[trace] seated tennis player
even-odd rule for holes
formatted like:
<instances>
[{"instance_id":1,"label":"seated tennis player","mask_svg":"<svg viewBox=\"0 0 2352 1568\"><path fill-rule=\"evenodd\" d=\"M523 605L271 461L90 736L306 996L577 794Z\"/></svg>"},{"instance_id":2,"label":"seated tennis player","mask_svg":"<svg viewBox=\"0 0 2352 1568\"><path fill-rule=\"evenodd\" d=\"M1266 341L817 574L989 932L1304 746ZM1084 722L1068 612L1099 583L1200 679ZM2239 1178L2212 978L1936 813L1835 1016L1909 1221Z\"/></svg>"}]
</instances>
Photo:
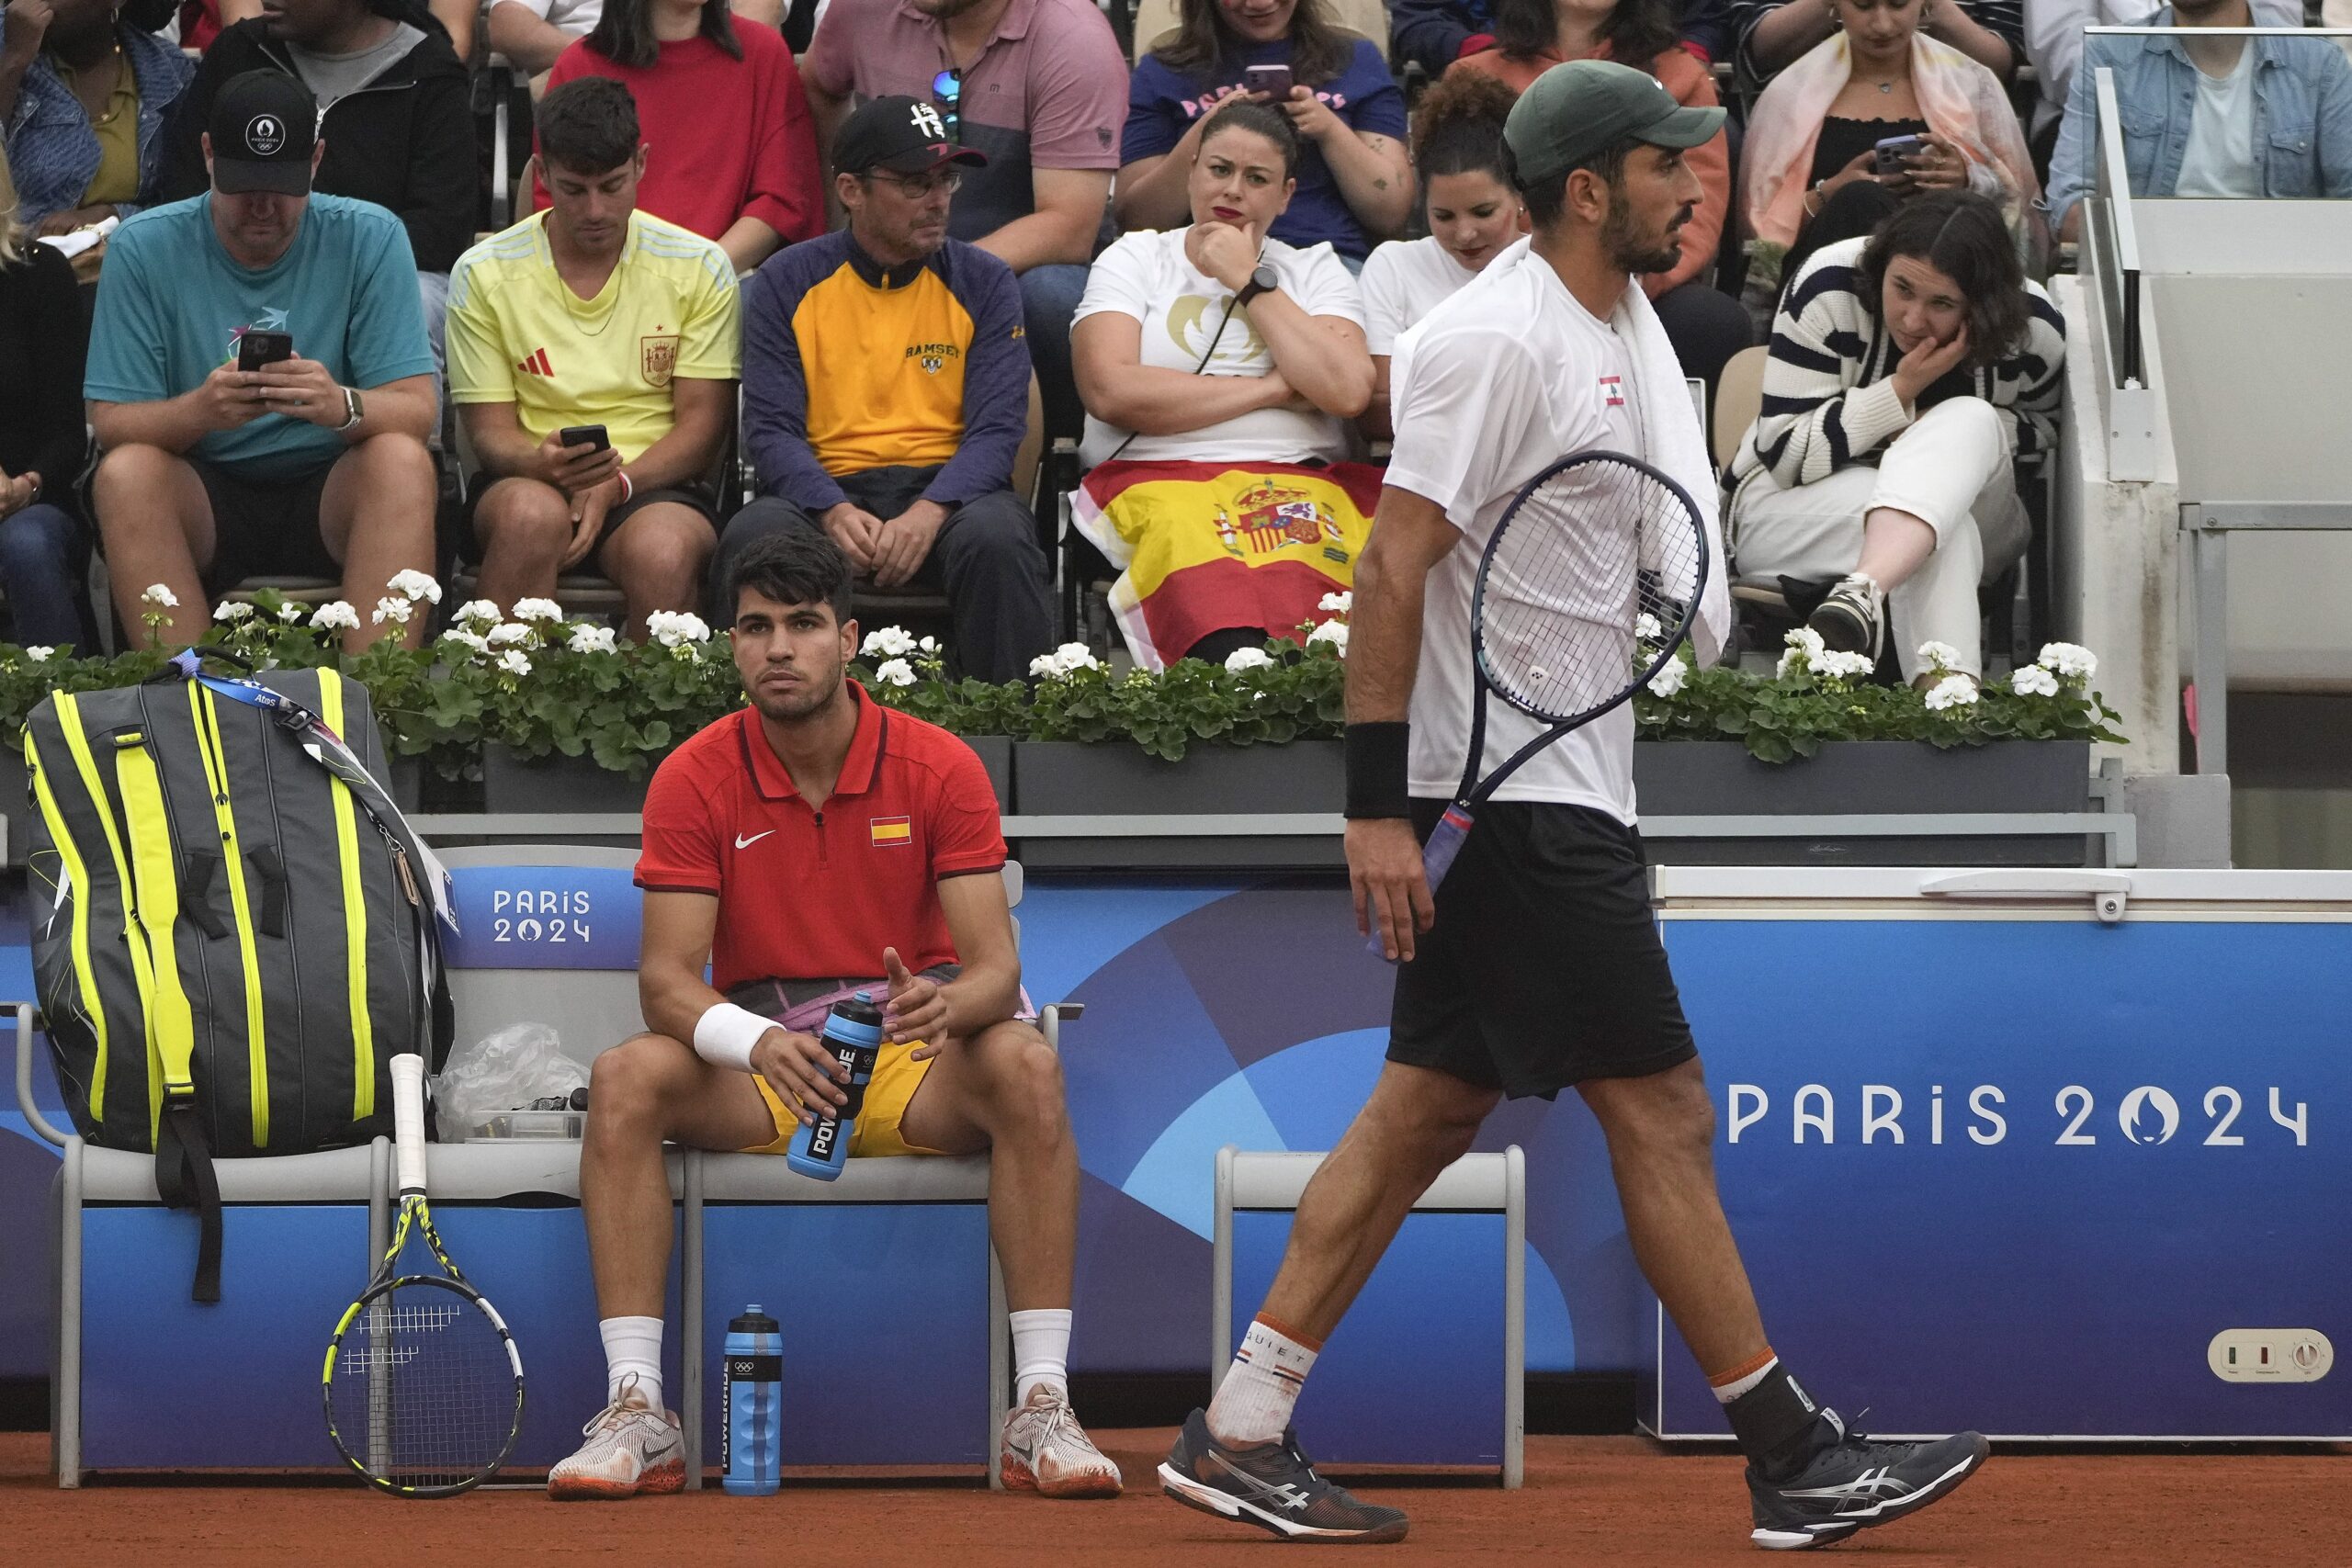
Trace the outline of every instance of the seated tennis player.
<instances>
[{"instance_id":1,"label":"seated tennis player","mask_svg":"<svg viewBox=\"0 0 2352 1568\"><path fill-rule=\"evenodd\" d=\"M662 1397L662 1314L673 1220L662 1145L783 1155L812 1102L845 1103L844 1077L818 1036L830 1005L861 988L887 995L884 1045L854 1125L851 1157L991 1153L990 1226L1012 1310L1017 1401L1001 1434L1005 1484L1061 1498L1117 1495L1121 1472L1093 1447L1070 1409L1066 1370L1080 1171L1057 1059L1026 1009L1001 870L1007 856L989 780L969 748L940 728L876 705L844 671L857 645L848 557L825 535L798 529L758 543L733 564L729 579L734 654L751 705L701 731L660 766L647 799L637 883L645 890L639 999L649 1027L594 1062L580 1181L608 1367L608 1406L586 1426L586 1446L549 1472L555 1498L614 1498L681 1490L686 1481L681 1427Z\"/></svg>"}]
</instances>

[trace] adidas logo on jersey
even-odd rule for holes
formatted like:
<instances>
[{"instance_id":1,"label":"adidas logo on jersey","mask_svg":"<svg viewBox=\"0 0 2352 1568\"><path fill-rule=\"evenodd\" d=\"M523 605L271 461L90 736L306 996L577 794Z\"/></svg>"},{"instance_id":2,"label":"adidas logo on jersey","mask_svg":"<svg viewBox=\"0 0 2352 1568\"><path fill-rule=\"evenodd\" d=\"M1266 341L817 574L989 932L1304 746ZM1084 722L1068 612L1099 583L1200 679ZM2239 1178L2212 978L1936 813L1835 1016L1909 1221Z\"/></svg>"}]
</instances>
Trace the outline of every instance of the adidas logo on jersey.
<instances>
[{"instance_id":1,"label":"adidas logo on jersey","mask_svg":"<svg viewBox=\"0 0 2352 1568\"><path fill-rule=\"evenodd\" d=\"M541 347L518 363L517 369L524 373L551 378L553 375L552 366L545 348Z\"/></svg>"}]
</instances>

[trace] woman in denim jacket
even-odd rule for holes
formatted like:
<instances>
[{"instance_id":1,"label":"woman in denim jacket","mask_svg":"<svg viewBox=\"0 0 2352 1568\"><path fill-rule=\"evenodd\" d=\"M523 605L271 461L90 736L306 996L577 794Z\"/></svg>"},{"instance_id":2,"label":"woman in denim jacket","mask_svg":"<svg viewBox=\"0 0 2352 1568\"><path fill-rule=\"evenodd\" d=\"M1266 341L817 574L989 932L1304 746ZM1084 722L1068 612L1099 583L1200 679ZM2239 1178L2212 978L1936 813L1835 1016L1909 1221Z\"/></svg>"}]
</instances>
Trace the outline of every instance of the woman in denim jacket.
<instances>
[{"instance_id":1,"label":"woman in denim jacket","mask_svg":"<svg viewBox=\"0 0 2352 1568\"><path fill-rule=\"evenodd\" d=\"M0 120L22 205L19 220L35 234L63 233L114 216L126 219L136 213L153 190L160 135L166 115L194 73L195 66L175 47L119 19L120 0L17 0L7 6L0 29Z\"/></svg>"}]
</instances>

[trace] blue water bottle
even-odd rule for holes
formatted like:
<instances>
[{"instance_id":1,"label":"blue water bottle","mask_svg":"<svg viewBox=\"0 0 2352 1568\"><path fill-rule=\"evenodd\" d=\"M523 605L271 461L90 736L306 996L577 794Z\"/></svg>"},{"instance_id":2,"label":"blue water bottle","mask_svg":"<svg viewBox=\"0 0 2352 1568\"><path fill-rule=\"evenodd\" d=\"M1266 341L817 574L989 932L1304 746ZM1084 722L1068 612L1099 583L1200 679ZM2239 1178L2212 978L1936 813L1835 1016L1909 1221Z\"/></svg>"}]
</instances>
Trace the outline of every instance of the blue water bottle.
<instances>
[{"instance_id":1,"label":"blue water bottle","mask_svg":"<svg viewBox=\"0 0 2352 1568\"><path fill-rule=\"evenodd\" d=\"M870 1082L881 1046L883 1017L868 992L861 991L831 1010L821 1037L848 1073L847 1103L838 1109L820 1104L817 1121L798 1126L786 1156L788 1168L802 1175L827 1181L836 1179L844 1165L865 1089Z\"/></svg>"},{"instance_id":2,"label":"blue water bottle","mask_svg":"<svg viewBox=\"0 0 2352 1568\"><path fill-rule=\"evenodd\" d=\"M733 1495L767 1495L778 1490L780 1479L781 1338L779 1323L754 1303L730 1322L725 1343L722 1377L722 1407L727 1415L722 1434L723 1489Z\"/></svg>"}]
</instances>

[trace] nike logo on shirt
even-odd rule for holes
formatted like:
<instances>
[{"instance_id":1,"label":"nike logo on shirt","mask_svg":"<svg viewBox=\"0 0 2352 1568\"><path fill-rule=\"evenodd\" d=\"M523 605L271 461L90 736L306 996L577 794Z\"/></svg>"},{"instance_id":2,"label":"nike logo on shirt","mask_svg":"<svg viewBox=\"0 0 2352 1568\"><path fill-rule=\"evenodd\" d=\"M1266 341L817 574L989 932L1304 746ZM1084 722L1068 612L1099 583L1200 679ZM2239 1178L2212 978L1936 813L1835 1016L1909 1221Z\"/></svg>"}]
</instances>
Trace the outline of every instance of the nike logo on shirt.
<instances>
[{"instance_id":1,"label":"nike logo on shirt","mask_svg":"<svg viewBox=\"0 0 2352 1568\"><path fill-rule=\"evenodd\" d=\"M770 829L746 838L738 834L734 841L735 848L740 851L772 834L775 830Z\"/></svg>"}]
</instances>

